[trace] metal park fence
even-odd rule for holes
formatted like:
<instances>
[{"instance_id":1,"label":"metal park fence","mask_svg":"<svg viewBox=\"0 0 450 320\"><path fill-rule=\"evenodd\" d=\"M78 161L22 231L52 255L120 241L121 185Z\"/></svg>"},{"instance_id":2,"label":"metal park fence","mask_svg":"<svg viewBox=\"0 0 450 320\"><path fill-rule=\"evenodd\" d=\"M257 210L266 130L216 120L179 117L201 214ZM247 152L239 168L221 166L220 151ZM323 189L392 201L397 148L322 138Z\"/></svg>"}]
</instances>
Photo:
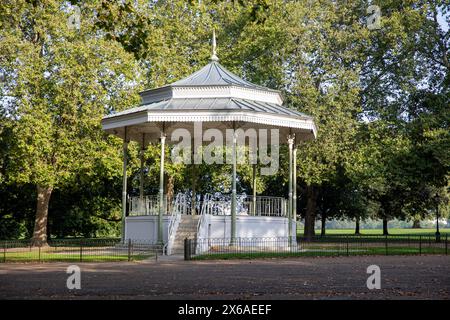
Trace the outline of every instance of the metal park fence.
<instances>
[{"instance_id":1,"label":"metal park fence","mask_svg":"<svg viewBox=\"0 0 450 320\"><path fill-rule=\"evenodd\" d=\"M354 255L377 254L391 255L408 254L448 254L448 235L437 237L433 235L390 235L386 236L374 235L332 235L328 236L316 236L311 239L298 238L299 246L308 251L311 252L329 249L333 249L337 251L337 255Z\"/></svg>"},{"instance_id":2,"label":"metal park fence","mask_svg":"<svg viewBox=\"0 0 450 320\"><path fill-rule=\"evenodd\" d=\"M158 260L158 256L162 251L162 246L152 244L145 241L140 241L130 240L123 242L119 239L64 239L60 240L49 240L47 245L40 245L36 246L29 240L12 240L0 241L0 263L13 262L98 262L129 261L140 260L153 258Z\"/></svg>"},{"instance_id":3,"label":"metal park fence","mask_svg":"<svg viewBox=\"0 0 450 320\"><path fill-rule=\"evenodd\" d=\"M208 257L216 258L221 257L238 257L239 255L276 254L293 252L297 250L297 245L294 239L289 240L289 238L283 237L278 238L234 238L236 239L224 238L185 239L185 260L190 260L197 257L207 258Z\"/></svg>"},{"instance_id":4,"label":"metal park fence","mask_svg":"<svg viewBox=\"0 0 450 320\"><path fill-rule=\"evenodd\" d=\"M295 241L288 238L248 238L222 239L185 239L185 260L198 259L220 259L266 257L315 256L385 255L406 255L439 254L447 255L449 243L448 234L440 237L433 236L411 235L385 236L349 236L336 236L314 237L308 240L300 238Z\"/></svg>"}]
</instances>

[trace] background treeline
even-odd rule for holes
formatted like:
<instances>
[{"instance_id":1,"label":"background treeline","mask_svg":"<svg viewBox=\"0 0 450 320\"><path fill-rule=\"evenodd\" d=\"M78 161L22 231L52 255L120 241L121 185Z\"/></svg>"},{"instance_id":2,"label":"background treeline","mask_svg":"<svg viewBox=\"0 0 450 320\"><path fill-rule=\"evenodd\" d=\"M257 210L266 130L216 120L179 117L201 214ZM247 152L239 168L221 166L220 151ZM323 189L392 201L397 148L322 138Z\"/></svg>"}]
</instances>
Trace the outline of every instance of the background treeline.
<instances>
[{"instance_id":1,"label":"background treeline","mask_svg":"<svg viewBox=\"0 0 450 320\"><path fill-rule=\"evenodd\" d=\"M102 1L4 0L0 5L0 238L94 237L119 235L121 180L121 141L102 133L100 122L103 115L138 105L138 90L160 86L190 74L208 62L212 29L216 30L220 62L230 70L255 83L282 90L286 105L314 116L320 134L316 141L301 144L298 153L299 213L304 219L306 237L313 235L315 219L352 219L358 222L369 217L383 219L387 230L387 221L394 218L415 222L434 214L438 205L444 215L448 212L448 181L450 161L449 54L449 2L445 0L418 1L414 0L347 1L312 0L160 1L126 0L118 2ZM229 169L228 165L187 167L168 163L166 193L190 190L193 182L198 193L213 191L229 192ZM258 194L286 196L286 152L281 151L281 168L276 176L258 178ZM157 194L158 148L151 145L146 151L146 193ZM138 191L138 145L130 147L129 186L131 193ZM238 192L250 192L251 167L239 166ZM374 21L366 8L377 4L381 10L380 28L368 28L367 23Z\"/></svg>"}]
</instances>

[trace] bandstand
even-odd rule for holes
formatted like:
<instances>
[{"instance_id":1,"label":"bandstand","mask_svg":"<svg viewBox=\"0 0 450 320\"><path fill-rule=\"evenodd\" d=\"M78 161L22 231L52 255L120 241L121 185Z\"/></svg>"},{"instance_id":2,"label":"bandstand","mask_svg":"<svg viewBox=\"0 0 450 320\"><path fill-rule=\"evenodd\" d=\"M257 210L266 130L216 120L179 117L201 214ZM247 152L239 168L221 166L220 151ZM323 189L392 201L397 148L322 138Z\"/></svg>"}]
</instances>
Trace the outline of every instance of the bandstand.
<instances>
[{"instance_id":1,"label":"bandstand","mask_svg":"<svg viewBox=\"0 0 450 320\"><path fill-rule=\"evenodd\" d=\"M195 238L199 239L216 238L229 239L230 243L240 238L272 237L294 239L296 235L296 169L297 149L299 142L313 139L317 136L313 118L284 106L281 92L251 83L232 73L219 64L216 52L215 39L213 35L213 49L210 63L188 77L162 87L141 92L142 105L103 117L102 124L104 130L123 139L122 240L143 240L165 245L167 254L180 253L184 238ZM177 194L169 204L164 191L164 157L166 144L178 148L181 140L193 151L189 156L182 152L185 161L202 162L202 155L197 151L202 147L217 142L217 137L227 137L227 163L231 164L231 195L202 195L190 200L187 194ZM268 149L273 157L279 157L276 152L278 144L288 144L289 156L289 190L286 198L256 195L257 156L249 157L253 166L253 193L249 195L238 195L236 191L236 171L240 142L245 142L247 138L256 154L263 152L267 159ZM159 144L161 149L159 195L144 195L143 152L148 144ZM130 141L137 141L141 147L141 172L140 195L136 197L127 197L127 148ZM270 140L270 149L263 144ZM269 162L265 174L270 174Z\"/></svg>"}]
</instances>

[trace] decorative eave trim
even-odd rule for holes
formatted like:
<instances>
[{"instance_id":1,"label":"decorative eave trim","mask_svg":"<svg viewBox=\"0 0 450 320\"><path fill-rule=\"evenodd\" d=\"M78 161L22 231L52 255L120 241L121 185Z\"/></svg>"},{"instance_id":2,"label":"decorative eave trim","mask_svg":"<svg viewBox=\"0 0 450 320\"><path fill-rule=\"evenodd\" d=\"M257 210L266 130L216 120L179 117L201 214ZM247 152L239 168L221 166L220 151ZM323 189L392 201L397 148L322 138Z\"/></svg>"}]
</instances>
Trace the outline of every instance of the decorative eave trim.
<instances>
[{"instance_id":1,"label":"decorative eave trim","mask_svg":"<svg viewBox=\"0 0 450 320\"><path fill-rule=\"evenodd\" d=\"M149 112L146 110L138 112L126 114L114 117L107 117L103 118L101 122L103 131L104 130L119 128L146 123L148 118L147 113Z\"/></svg>"},{"instance_id":2,"label":"decorative eave trim","mask_svg":"<svg viewBox=\"0 0 450 320\"><path fill-rule=\"evenodd\" d=\"M271 126L308 130L312 131L315 137L317 137L317 130L312 118L308 117L304 118L262 113L258 112L246 111L215 110L214 112L208 111L199 111L195 110L187 111L167 111L160 112L144 111L133 114L128 114L112 118L106 118L102 120L102 125L104 130L114 129L134 125L146 123L165 122L231 122L235 121L261 124Z\"/></svg>"}]
</instances>

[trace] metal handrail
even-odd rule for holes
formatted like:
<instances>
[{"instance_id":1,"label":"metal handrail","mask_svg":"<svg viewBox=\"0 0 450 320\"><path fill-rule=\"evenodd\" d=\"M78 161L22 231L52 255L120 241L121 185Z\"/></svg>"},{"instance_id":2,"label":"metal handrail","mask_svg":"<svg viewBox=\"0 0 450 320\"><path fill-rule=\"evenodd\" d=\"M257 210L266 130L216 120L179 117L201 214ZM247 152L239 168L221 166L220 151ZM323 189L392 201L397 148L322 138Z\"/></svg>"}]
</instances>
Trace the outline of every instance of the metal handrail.
<instances>
[{"instance_id":1,"label":"metal handrail","mask_svg":"<svg viewBox=\"0 0 450 320\"><path fill-rule=\"evenodd\" d=\"M176 232L181 214L186 214L187 210L186 209L186 197L183 193L178 193L173 204L169 222L168 233L168 240L164 247L164 251L166 254L170 254L169 246L173 243Z\"/></svg>"},{"instance_id":2,"label":"metal handrail","mask_svg":"<svg viewBox=\"0 0 450 320\"><path fill-rule=\"evenodd\" d=\"M172 208L171 214L169 220L169 238L173 230L174 221L173 217L177 214L178 214L178 203L180 194L177 194Z\"/></svg>"},{"instance_id":3,"label":"metal handrail","mask_svg":"<svg viewBox=\"0 0 450 320\"><path fill-rule=\"evenodd\" d=\"M206 212L206 207L209 202L209 198L212 196L209 194L205 194L203 202L201 208L200 214L200 218L197 225L197 238L199 238L201 227L203 224L207 213Z\"/></svg>"}]
</instances>

